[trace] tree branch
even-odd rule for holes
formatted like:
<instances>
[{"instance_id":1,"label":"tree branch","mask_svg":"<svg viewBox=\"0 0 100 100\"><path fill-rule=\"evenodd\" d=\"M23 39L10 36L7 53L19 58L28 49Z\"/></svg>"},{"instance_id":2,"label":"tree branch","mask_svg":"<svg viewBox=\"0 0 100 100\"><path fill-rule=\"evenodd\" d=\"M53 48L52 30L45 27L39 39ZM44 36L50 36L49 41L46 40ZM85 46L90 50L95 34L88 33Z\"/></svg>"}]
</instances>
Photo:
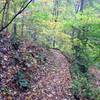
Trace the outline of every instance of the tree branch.
<instances>
[{"instance_id":1,"label":"tree branch","mask_svg":"<svg viewBox=\"0 0 100 100\"><path fill-rule=\"evenodd\" d=\"M0 32L1 32L9 26L18 15L22 13L33 0L31 0L20 10L19 10L17 14L13 16L13 17L7 25L3 26L0 30Z\"/></svg>"}]
</instances>

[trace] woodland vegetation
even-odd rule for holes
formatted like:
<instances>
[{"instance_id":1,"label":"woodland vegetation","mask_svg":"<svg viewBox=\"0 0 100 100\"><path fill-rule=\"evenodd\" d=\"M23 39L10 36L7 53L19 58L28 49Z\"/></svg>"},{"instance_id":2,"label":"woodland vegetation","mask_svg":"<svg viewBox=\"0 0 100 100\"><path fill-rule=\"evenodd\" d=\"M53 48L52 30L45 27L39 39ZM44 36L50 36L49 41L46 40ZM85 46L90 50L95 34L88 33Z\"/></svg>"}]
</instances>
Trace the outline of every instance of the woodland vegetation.
<instances>
[{"instance_id":1,"label":"woodland vegetation","mask_svg":"<svg viewBox=\"0 0 100 100\"><path fill-rule=\"evenodd\" d=\"M31 85L30 81L25 78L25 74L22 69L23 69L21 65L28 66L30 70L30 68L35 62L36 61L32 60L26 51L24 50L27 50L23 48L29 47L27 48L30 49L31 55L35 57L37 60L37 64L41 64L40 63L44 64L46 60L45 56L43 55L46 55L40 52L44 51L42 49L38 49L37 46L40 46L40 48L44 48L51 49L60 50L65 57L66 57L70 64L69 71L70 69L71 79L72 81L70 85L71 85L71 92L74 98L75 99L67 99L70 100L100 100L100 77L100 63L100 0L0 0L0 69L0 74L1 76L2 74L2 68L3 64L2 59L7 60L5 59L9 59L4 55L13 55L14 63L15 67L16 65L20 66L20 70L18 70L11 80L12 80L16 83L20 90L25 92L24 90L30 89ZM0 92L8 95L8 89L4 87L0 84ZM35 45L36 45L36 49L34 45L34 47L36 50L37 55L32 54L32 49L31 43ZM44 99L24 99L27 100L46 100ZM20 54L21 50L26 52L24 52L21 56ZM12 49L7 50L8 46L12 48ZM5 99L8 100L16 100L18 99L13 99L9 98L11 99ZM1 96L0 100L5 100ZM31 71L27 69L26 73ZM2 78L0 75L0 81L1 82ZM31 59L31 61L29 61L25 59ZM23 45L21 49L20 45ZM9 50L10 54L7 54ZM30 58L24 58L28 56ZM49 99L52 100L56 100L54 99ZM64 100L68 100L66 99L61 99Z\"/></svg>"}]
</instances>

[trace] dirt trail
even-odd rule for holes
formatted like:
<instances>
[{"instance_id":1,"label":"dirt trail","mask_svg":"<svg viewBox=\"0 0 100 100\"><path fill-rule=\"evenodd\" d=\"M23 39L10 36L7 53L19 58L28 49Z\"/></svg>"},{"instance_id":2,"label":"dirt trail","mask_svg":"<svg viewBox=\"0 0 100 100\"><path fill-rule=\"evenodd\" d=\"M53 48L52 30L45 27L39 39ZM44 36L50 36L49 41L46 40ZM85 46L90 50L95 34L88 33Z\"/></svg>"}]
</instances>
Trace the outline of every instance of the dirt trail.
<instances>
[{"instance_id":1,"label":"dirt trail","mask_svg":"<svg viewBox=\"0 0 100 100\"><path fill-rule=\"evenodd\" d=\"M70 91L71 79L71 77L69 71L69 63L68 63L66 58L62 55L60 51L52 49L50 50L52 55L49 55L49 57L51 56L53 62L54 60L55 65L53 65L53 67L48 72L46 75L46 77L42 78L38 83L39 85L40 83L43 87L41 91L42 93L40 94L44 97L40 99L43 100L73 100L72 97L72 95Z\"/></svg>"},{"instance_id":2,"label":"dirt trail","mask_svg":"<svg viewBox=\"0 0 100 100\"><path fill-rule=\"evenodd\" d=\"M63 54L61 54L61 52L58 50L51 49L52 54L53 53L54 61L57 68L57 70L59 74L59 76L62 76L62 78L65 78L65 81L67 81L65 82L67 86L68 87L70 88L70 85L71 85L71 76L70 76L70 71L69 70L70 65L67 59L66 58ZM67 83L66 83L67 82Z\"/></svg>"}]
</instances>

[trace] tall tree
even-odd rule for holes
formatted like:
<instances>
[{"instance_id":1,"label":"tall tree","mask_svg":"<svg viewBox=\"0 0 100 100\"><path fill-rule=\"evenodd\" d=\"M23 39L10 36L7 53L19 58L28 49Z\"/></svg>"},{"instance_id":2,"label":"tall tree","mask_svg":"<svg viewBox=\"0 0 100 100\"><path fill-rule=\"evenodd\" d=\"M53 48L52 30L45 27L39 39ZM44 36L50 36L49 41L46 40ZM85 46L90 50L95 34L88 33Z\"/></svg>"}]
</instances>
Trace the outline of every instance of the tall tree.
<instances>
[{"instance_id":1,"label":"tall tree","mask_svg":"<svg viewBox=\"0 0 100 100\"><path fill-rule=\"evenodd\" d=\"M9 12L8 14L9 10L9 5L11 0L5 0L5 2L3 3L5 3L2 10L1 9L2 16L1 27L2 29L4 25L5 26L8 22L9 16ZM7 30L8 29L4 30L7 31Z\"/></svg>"},{"instance_id":2,"label":"tall tree","mask_svg":"<svg viewBox=\"0 0 100 100\"><path fill-rule=\"evenodd\" d=\"M53 16L55 20L56 23L59 15L59 10L60 0L53 0L53 5L54 3L53 10Z\"/></svg>"}]
</instances>

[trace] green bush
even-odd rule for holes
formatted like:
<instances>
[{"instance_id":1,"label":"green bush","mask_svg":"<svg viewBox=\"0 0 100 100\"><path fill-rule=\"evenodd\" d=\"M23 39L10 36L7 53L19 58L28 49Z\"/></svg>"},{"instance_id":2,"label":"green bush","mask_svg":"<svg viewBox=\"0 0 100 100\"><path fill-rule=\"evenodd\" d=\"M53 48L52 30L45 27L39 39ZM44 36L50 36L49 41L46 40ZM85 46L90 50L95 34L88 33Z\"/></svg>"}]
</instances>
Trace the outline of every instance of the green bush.
<instances>
[{"instance_id":1,"label":"green bush","mask_svg":"<svg viewBox=\"0 0 100 100\"><path fill-rule=\"evenodd\" d=\"M30 83L28 79L26 79L25 74L26 76L25 72L24 72L21 70L19 70L15 75L13 78L13 83L14 81L17 86L21 91L25 91L29 89L30 87Z\"/></svg>"}]
</instances>

